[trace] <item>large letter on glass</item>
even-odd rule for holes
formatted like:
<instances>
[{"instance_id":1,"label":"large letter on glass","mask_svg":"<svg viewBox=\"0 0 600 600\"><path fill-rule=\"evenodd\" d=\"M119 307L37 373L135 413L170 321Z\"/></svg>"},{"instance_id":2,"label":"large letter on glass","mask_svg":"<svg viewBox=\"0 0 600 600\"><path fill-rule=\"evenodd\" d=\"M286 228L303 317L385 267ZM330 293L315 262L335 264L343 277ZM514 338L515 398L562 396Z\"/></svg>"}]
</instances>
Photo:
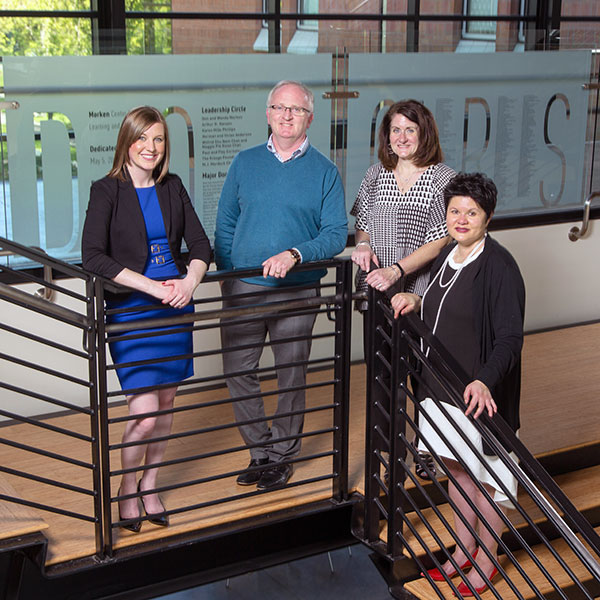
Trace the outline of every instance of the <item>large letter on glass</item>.
<instances>
[{"instance_id":1,"label":"large letter on glass","mask_svg":"<svg viewBox=\"0 0 600 600\"><path fill-rule=\"evenodd\" d=\"M550 128L550 114L552 106L557 100L561 100L565 108L565 118L568 122L570 118L570 108L568 99L565 95L560 93L553 95L546 107L544 119L544 141L549 149L559 157L561 166L561 175L560 184L558 192L551 192L548 199L544 193L544 179L540 180L539 185L539 193L541 202L545 206L552 206L557 205L560 201L564 191L566 176L566 158L562 150L550 140L549 132Z\"/></svg>"},{"instance_id":2,"label":"large letter on glass","mask_svg":"<svg viewBox=\"0 0 600 600\"><path fill-rule=\"evenodd\" d=\"M479 97L465 98L463 141L462 171L481 171L481 161L488 147L490 138L491 122L490 106L484 98ZM483 135L483 128L480 120L476 123L470 112L470 106L480 105L483 110L483 117L485 117L485 132ZM477 146L481 142L481 149L477 150L472 150L469 154L469 137L472 139L474 130L476 132Z\"/></svg>"}]
</instances>

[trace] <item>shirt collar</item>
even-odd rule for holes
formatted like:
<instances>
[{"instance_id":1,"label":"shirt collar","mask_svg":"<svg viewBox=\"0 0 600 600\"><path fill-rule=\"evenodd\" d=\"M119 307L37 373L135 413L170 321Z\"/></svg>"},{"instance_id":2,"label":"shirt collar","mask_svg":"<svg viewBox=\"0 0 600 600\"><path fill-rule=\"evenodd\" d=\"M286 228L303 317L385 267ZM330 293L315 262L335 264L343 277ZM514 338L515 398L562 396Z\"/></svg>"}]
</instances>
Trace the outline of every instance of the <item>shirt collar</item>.
<instances>
[{"instance_id":1,"label":"shirt collar","mask_svg":"<svg viewBox=\"0 0 600 600\"><path fill-rule=\"evenodd\" d=\"M310 144L307 135L305 138L300 147L296 149L288 159L284 160L281 156L277 151L273 142L273 135L271 134L268 140L267 144L267 148L270 152L274 154L277 159L281 162L288 162L298 158L306 153L310 146Z\"/></svg>"}]
</instances>

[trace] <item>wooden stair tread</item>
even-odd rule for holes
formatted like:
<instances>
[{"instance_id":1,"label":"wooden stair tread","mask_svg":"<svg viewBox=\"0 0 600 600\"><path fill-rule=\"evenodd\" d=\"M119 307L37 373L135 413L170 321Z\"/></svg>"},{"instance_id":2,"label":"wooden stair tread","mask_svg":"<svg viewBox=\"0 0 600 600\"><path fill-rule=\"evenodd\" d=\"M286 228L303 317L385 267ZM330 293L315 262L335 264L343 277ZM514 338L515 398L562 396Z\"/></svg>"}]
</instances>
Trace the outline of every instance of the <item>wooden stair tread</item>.
<instances>
[{"instance_id":1,"label":"wooden stair tread","mask_svg":"<svg viewBox=\"0 0 600 600\"><path fill-rule=\"evenodd\" d=\"M546 547L540 545L532 548L535 554L546 568L561 589L565 589L573 585L572 580L551 554ZM515 558L541 593L545 595L554 589L526 552L522 550L515 553ZM576 559L574 555L564 540L558 540L552 544L557 552L573 572L579 581L583 583L590 581L592 577L580 561ZM404 589L421 600L439 600L439 597L429 582L422 577L405 584ZM536 596L512 563L507 558L501 558L501 564L512 581L524 598L535 598ZM518 598L505 580L497 576L493 584L502 600L512 600ZM449 585L445 582L439 582L438 588L448 600L455 598ZM481 597L485 599L497 597L488 589ZM457 586L461 579L455 578L453 582ZM596 527L596 532L600 534L600 527Z\"/></svg>"},{"instance_id":2,"label":"wooden stair tread","mask_svg":"<svg viewBox=\"0 0 600 600\"><path fill-rule=\"evenodd\" d=\"M0 539L6 539L21 536L26 534L39 532L47 528L48 525L36 510L27 506L8 501L0 500ZM0 476L0 494L12 497L19 497L14 488L4 479Z\"/></svg>"},{"instance_id":3,"label":"wooden stair tread","mask_svg":"<svg viewBox=\"0 0 600 600\"><path fill-rule=\"evenodd\" d=\"M554 477L556 482L579 511L587 510L600 505L600 465L598 465ZM433 508L426 508L421 511L431 525L446 547L454 545L454 539L440 520L435 514ZM408 514L411 522L429 549L433 551L440 550L439 546L416 513ZM546 520L544 516L528 494L519 492L519 501L536 523ZM410 530L406 530L405 535L406 542L412 546L417 555L425 554L420 544L416 542ZM507 516L516 527L526 526L524 519L516 510L510 510ZM452 526L453 522L452 510L449 505L445 503L437 506L440 513ZM384 523L380 536L383 541L387 541L387 530ZM405 549L405 554L410 557L410 553Z\"/></svg>"}]
</instances>

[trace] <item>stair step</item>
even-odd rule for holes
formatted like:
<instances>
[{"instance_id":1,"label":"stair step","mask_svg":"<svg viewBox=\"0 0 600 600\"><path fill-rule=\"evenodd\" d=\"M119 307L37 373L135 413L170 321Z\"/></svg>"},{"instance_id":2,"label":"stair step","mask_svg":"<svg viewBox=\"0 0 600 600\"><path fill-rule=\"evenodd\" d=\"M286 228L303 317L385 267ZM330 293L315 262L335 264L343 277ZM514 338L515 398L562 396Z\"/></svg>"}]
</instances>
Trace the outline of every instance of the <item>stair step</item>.
<instances>
[{"instance_id":1,"label":"stair step","mask_svg":"<svg viewBox=\"0 0 600 600\"><path fill-rule=\"evenodd\" d=\"M600 464L576 471L562 474L554 478L563 491L580 512L586 512L600 506ZM450 547L455 544L454 540L446 527L435 514L433 508L426 508L422 510L423 516L431 525L445 547ZM441 549L416 513L409 513L408 518L427 547L431 551L436 551ZM527 494L519 493L519 501L524 508L537 524L544 522L545 517ZM415 538L409 529L405 527L405 540L417 555L422 556L425 552ZM522 516L515 510L510 510L507 515L511 522L518 528L528 527ZM452 528L453 524L453 514L449 505L445 503L436 507ZM380 536L383 541L387 541L387 528L384 521ZM410 557L409 551L405 549L405 554Z\"/></svg>"},{"instance_id":2,"label":"stair step","mask_svg":"<svg viewBox=\"0 0 600 600\"><path fill-rule=\"evenodd\" d=\"M535 554L554 579L559 587L565 591L573 587L574 583L545 546L539 545L532 548ZM554 588L523 549L515 553L515 557L539 591L544 596L552 592ZM564 540L557 540L552 545L582 584L591 583L593 578L587 570L574 555ZM518 572L514 565L505 557L500 559L500 563L518 590L525 600L538 597ZM419 578L404 584L404 589L420 600L439 600L439 596L429 582L424 578ZM503 578L497 576L493 583L498 595L504 600L510 600L518 598ZM449 585L445 581L437 584L445 599L451 599L455 598ZM496 598L492 591L488 590L481 595L482 599ZM453 579L456 586L462 581L458 577ZM600 527L596 527L596 532L600 534ZM571 594L567 593L568 598L572 598Z\"/></svg>"},{"instance_id":3,"label":"stair step","mask_svg":"<svg viewBox=\"0 0 600 600\"><path fill-rule=\"evenodd\" d=\"M41 516L39 512L27 506L3 500L0 500L0 539L7 539L41 531L49 527ZM18 498L19 496L10 483L0 476L0 494L5 496Z\"/></svg>"}]
</instances>

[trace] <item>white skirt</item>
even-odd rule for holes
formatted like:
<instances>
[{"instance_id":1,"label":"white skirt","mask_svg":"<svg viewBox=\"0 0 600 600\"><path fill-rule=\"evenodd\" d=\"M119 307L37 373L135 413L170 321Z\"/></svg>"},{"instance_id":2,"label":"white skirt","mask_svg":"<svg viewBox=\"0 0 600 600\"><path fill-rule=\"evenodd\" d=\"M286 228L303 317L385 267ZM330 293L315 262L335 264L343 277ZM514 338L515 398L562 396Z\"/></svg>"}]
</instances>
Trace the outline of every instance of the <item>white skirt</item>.
<instances>
[{"instance_id":1,"label":"white skirt","mask_svg":"<svg viewBox=\"0 0 600 600\"><path fill-rule=\"evenodd\" d=\"M433 428L425 416L420 416L419 423L421 434L418 445L418 450L426 452L435 451L439 456L451 459L462 463L483 483L487 484L495 490L493 497L496 503L506 508L514 508L512 503L496 481L491 475L490 471L494 472L506 487L512 496L516 498L517 490L517 480L508 468L499 457L483 455L485 464L476 456L456 430L461 429L477 450L483 454L482 445L482 437L470 420L460 408L443 403L453 422L451 424L446 417L431 398L427 398L420 403L421 408L428 414L443 433L454 450L450 450ZM514 453L509 453L510 458L517 464L517 459ZM460 456L460 461L456 458L455 453ZM427 446L423 440L427 440Z\"/></svg>"}]
</instances>

